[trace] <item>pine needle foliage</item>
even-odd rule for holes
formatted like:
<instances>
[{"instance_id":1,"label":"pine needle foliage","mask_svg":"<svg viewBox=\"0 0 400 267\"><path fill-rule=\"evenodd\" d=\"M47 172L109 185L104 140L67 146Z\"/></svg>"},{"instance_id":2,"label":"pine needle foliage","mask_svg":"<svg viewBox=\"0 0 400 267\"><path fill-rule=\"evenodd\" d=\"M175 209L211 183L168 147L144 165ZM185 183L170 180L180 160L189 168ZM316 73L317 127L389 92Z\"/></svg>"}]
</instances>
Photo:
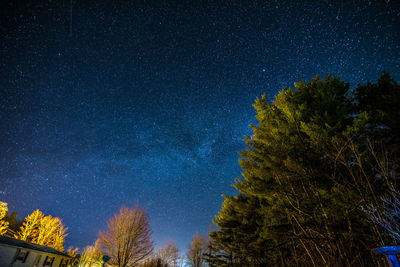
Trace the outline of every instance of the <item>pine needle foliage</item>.
<instances>
[{"instance_id":1,"label":"pine needle foliage","mask_svg":"<svg viewBox=\"0 0 400 267\"><path fill-rule=\"evenodd\" d=\"M399 146L397 130L400 118L397 105L400 101L400 87L385 73L377 83L360 86L353 93L348 84L330 75L322 79L318 76L310 81L295 83L295 89L286 88L277 95L274 101L270 103L265 94L254 102L258 125L250 125L254 135L245 138L248 148L240 153L239 162L243 170L242 177L236 179L233 186L240 192L236 197L226 197L221 210L214 220L219 229L210 233L210 252L206 260L213 266L367 266L384 264L371 252L374 248L389 242L360 208L364 205L375 204L388 187L388 181L380 178L370 144L390 145L390 150L396 152ZM377 103L372 98L378 94L373 88L385 88ZM397 178L394 174L389 184L396 184ZM391 108L385 107L385 99Z\"/></svg>"}]
</instances>

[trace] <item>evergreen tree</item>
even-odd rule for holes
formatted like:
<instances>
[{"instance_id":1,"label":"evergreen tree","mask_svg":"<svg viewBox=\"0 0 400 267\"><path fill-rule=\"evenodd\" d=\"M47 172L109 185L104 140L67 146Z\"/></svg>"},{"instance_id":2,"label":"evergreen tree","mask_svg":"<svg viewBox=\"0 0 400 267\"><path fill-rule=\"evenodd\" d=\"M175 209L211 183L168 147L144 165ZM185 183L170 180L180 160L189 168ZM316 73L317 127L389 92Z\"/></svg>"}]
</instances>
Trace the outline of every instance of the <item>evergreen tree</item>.
<instances>
[{"instance_id":1,"label":"evergreen tree","mask_svg":"<svg viewBox=\"0 0 400 267\"><path fill-rule=\"evenodd\" d=\"M370 137L375 143L380 142L384 142L387 147L399 146L400 142L400 87L392 77L388 73L384 73L379 79L376 84L369 83L358 87L354 94L355 106L356 113L365 112L369 115L367 128ZM398 152L399 148L395 150Z\"/></svg>"},{"instance_id":2,"label":"evergreen tree","mask_svg":"<svg viewBox=\"0 0 400 267\"><path fill-rule=\"evenodd\" d=\"M221 211L213 222L222 230L218 231L214 231L210 233L211 240L208 253L206 253L206 257L211 265L218 266L244 266L248 265L255 266L263 266L271 261L271 255L268 254L268 249L274 245L273 239L264 238L260 235L262 234L263 218L259 212L261 208L266 202L262 203L261 199L254 197L249 197L240 193L238 196L232 197L226 196Z\"/></svg>"},{"instance_id":3,"label":"evergreen tree","mask_svg":"<svg viewBox=\"0 0 400 267\"><path fill-rule=\"evenodd\" d=\"M236 179L234 186L241 193L232 199L227 197L221 210L214 222L221 228L211 234L213 247L220 251L209 258L209 262L220 266L236 264L243 265L262 266L266 264L330 266L357 265L369 265L377 259L370 253L372 249L385 243L378 230L362 212L360 206L376 202L379 195L384 193L387 183L377 175L371 149L366 144L371 134L368 128L375 123L380 129L383 122L395 129L399 118L388 109L378 116L377 111L364 104L370 95L361 86L352 97L349 86L333 76L328 76L323 79L317 77L308 82L295 83L296 90L288 88L280 92L273 102L269 104L265 95L254 103L258 125L251 125L253 135L245 139L248 149L240 153L240 164L243 169L243 177ZM384 76L381 80L393 87L387 95L397 98L393 103L398 102L398 88L393 81ZM395 135L392 131L391 143L395 143Z\"/></svg>"},{"instance_id":4,"label":"evergreen tree","mask_svg":"<svg viewBox=\"0 0 400 267\"><path fill-rule=\"evenodd\" d=\"M23 223L19 220L18 219L17 212L13 211L15 212L12 212L5 217L4 220L8 222L8 230L7 234L11 234L11 235L18 231L18 230L22 224Z\"/></svg>"}]
</instances>

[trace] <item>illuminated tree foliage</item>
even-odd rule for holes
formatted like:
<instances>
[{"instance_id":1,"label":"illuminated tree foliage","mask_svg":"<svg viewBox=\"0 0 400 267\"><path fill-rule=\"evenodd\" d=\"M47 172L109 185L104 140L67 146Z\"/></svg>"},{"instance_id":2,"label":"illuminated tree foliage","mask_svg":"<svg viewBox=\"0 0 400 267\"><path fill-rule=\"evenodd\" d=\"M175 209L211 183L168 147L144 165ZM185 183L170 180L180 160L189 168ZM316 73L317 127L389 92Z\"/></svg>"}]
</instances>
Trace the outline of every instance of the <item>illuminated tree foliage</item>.
<instances>
[{"instance_id":1,"label":"illuminated tree foliage","mask_svg":"<svg viewBox=\"0 0 400 267\"><path fill-rule=\"evenodd\" d=\"M221 211L214 221L220 227L220 231L215 231L210 233L211 240L208 245L208 248L205 254L205 258L211 266L241 266L249 264L254 265L264 265L272 261L270 258L273 255L266 254L268 250L273 244L273 240L266 238L260 238L263 222L263 218L259 211L266 202L258 198L250 197L240 194L234 197L224 196L225 200Z\"/></svg>"},{"instance_id":2,"label":"illuminated tree foliage","mask_svg":"<svg viewBox=\"0 0 400 267\"><path fill-rule=\"evenodd\" d=\"M67 251L66 250L66 254L72 258L76 258L78 255L78 248L69 247Z\"/></svg>"},{"instance_id":3,"label":"illuminated tree foliage","mask_svg":"<svg viewBox=\"0 0 400 267\"><path fill-rule=\"evenodd\" d=\"M43 220L44 214L39 210L35 210L32 214L28 215L23 222L21 227L20 230L15 237L16 238L25 241L31 242L37 237L42 218Z\"/></svg>"},{"instance_id":4,"label":"illuminated tree foliage","mask_svg":"<svg viewBox=\"0 0 400 267\"><path fill-rule=\"evenodd\" d=\"M99 247L99 243L97 240L94 245L95 246L89 246L85 247L84 251L80 257L78 262L78 266L81 267L99 267L103 266L103 255Z\"/></svg>"},{"instance_id":5,"label":"illuminated tree foliage","mask_svg":"<svg viewBox=\"0 0 400 267\"><path fill-rule=\"evenodd\" d=\"M387 146L393 154L398 152L400 87L385 73L377 83L360 86L352 94L349 85L330 75L321 80L318 76L309 82L295 83L296 89L286 88L280 92L271 104L265 95L254 103L258 125L251 125L254 134L245 139L248 149L240 153L239 161L243 170L242 177L236 179L234 186L240 193L234 197L226 197L221 210L214 222L220 229L210 233L211 241L206 259L212 266L259 266L274 265L297 266L366 266L382 264L372 253L372 249L389 241L362 211L361 206L375 204L391 183L395 186L397 175L391 175L389 180L380 177L372 146Z\"/></svg>"},{"instance_id":6,"label":"illuminated tree foliage","mask_svg":"<svg viewBox=\"0 0 400 267\"><path fill-rule=\"evenodd\" d=\"M23 222L19 232L15 236L15 238L33 243L44 246L51 247L59 251L64 251L64 240L67 234L66 235L67 228L63 224L61 219L57 217L53 217L50 215L46 216L39 210L35 210L32 214L28 215Z\"/></svg>"},{"instance_id":7,"label":"illuminated tree foliage","mask_svg":"<svg viewBox=\"0 0 400 267\"><path fill-rule=\"evenodd\" d=\"M121 208L120 213L111 218L108 223L108 228L106 232L99 231L99 244L102 252L111 258L109 263L120 267L135 266L145 261L151 254L153 250L153 245L150 239L151 232L148 218L144 210L137 206L133 208Z\"/></svg>"},{"instance_id":8,"label":"illuminated tree foliage","mask_svg":"<svg viewBox=\"0 0 400 267\"><path fill-rule=\"evenodd\" d=\"M56 217L53 217L50 215L44 217L40 220L40 224L38 229L36 238L33 239L33 243L50 247L60 251L64 251L63 245L64 243L64 239L66 235L66 229L62 222L60 218Z\"/></svg>"},{"instance_id":9,"label":"illuminated tree foliage","mask_svg":"<svg viewBox=\"0 0 400 267\"><path fill-rule=\"evenodd\" d=\"M9 224L5 219L6 216L8 211L8 207L7 203L3 202L0 201L0 235L4 235L7 231Z\"/></svg>"}]
</instances>

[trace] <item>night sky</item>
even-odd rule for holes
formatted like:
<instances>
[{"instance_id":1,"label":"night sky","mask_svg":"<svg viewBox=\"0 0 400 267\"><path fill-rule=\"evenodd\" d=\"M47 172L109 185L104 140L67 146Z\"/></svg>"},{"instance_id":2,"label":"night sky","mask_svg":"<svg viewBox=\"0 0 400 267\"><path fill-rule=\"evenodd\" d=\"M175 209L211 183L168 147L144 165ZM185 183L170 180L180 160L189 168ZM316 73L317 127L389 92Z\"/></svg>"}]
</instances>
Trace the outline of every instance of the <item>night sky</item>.
<instances>
[{"instance_id":1,"label":"night sky","mask_svg":"<svg viewBox=\"0 0 400 267\"><path fill-rule=\"evenodd\" d=\"M168 239L175 240L183 252L194 233L207 234L223 200L221 194L237 194L230 184L241 175L237 152L245 148L244 136L252 133L248 125L255 122L252 102L264 92L272 99L284 86L293 86L293 82L331 73L354 85L368 81L375 82L385 69L398 81L400 77L400 6L392 1L307 1L266 1L248 4L243 1L170 1L103 1L73 0L72 30L70 26L70 0L24 1L0 1L0 150L0 200L8 202L10 211L17 211L21 220L35 209L62 218L69 230L66 247L73 245L81 248L94 242L100 229L105 229L107 220L123 206L141 205L149 213L155 246L163 246Z\"/></svg>"}]
</instances>

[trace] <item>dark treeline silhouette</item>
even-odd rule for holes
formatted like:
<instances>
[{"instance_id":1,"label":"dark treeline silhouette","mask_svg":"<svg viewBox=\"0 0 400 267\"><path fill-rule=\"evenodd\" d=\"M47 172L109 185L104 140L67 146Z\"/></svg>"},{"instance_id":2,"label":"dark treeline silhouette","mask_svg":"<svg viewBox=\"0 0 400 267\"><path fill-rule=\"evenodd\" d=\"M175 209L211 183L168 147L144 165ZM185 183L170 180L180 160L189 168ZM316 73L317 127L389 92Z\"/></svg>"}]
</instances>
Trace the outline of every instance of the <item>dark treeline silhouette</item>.
<instances>
[{"instance_id":1,"label":"dark treeline silhouette","mask_svg":"<svg viewBox=\"0 0 400 267\"><path fill-rule=\"evenodd\" d=\"M214 221L219 229L210 233L209 247L205 257L210 266L386 266L385 259L374 254L374 248L395 243L392 237L386 234L379 225L373 223L365 207L381 207L382 198L390 190L398 190L398 161L400 150L400 87L389 74L384 73L377 82L359 86L353 90L338 78L329 75L322 79L317 76L309 82L295 82L296 89L286 88L279 93L273 102L269 102L265 95L254 103L258 125L251 125L254 134L245 138L248 148L240 153L239 161L243 171L242 177L236 179L233 186L240 192L235 196L226 196L222 208ZM383 213L378 208L373 215L380 217Z\"/></svg>"}]
</instances>

